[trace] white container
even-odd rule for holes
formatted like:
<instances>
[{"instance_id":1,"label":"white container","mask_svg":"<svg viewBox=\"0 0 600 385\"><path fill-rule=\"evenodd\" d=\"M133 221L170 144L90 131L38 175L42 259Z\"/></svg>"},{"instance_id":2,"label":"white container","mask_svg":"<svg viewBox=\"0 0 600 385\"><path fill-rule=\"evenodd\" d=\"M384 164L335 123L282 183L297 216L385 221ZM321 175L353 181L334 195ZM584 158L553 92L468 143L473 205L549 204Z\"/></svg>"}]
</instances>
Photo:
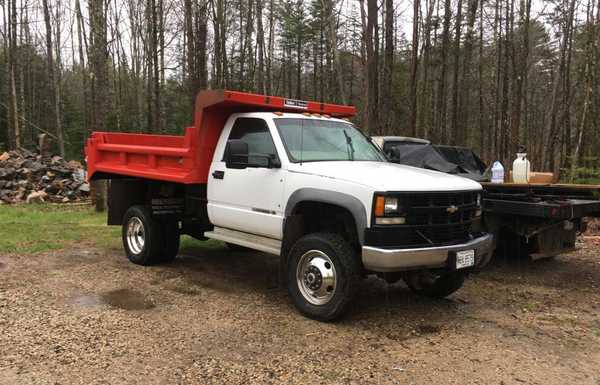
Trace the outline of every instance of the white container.
<instances>
[{"instance_id":1,"label":"white container","mask_svg":"<svg viewBox=\"0 0 600 385\"><path fill-rule=\"evenodd\" d=\"M513 163L513 179L514 183L528 183L531 174L530 163L528 159L526 158L527 154L523 152L519 152L521 153L517 153L517 157Z\"/></svg>"},{"instance_id":2,"label":"white container","mask_svg":"<svg viewBox=\"0 0 600 385\"><path fill-rule=\"evenodd\" d=\"M491 171L492 171L492 175L491 182L494 183L504 183L504 168L500 161L495 161L493 164Z\"/></svg>"}]
</instances>

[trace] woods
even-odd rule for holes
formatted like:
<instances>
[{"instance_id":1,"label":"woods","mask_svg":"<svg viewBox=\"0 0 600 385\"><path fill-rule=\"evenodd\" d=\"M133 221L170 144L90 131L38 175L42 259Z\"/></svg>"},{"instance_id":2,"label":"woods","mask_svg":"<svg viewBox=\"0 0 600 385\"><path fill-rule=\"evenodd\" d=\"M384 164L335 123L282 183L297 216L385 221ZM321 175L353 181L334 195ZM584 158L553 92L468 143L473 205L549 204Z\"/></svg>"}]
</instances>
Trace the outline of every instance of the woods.
<instances>
[{"instance_id":1,"label":"woods","mask_svg":"<svg viewBox=\"0 0 600 385\"><path fill-rule=\"evenodd\" d=\"M367 134L421 136L436 142L473 147L487 162L497 159L509 164L519 144L527 147L534 168L573 176L578 169L597 169L600 125L600 3L596 0L453 0L347 0L1 0L0 149L35 148L38 134L47 133L55 153L81 159L83 142L91 130L113 130L180 134L192 119L193 97L199 88L221 88L356 105L360 112L355 122Z\"/></svg>"}]
</instances>

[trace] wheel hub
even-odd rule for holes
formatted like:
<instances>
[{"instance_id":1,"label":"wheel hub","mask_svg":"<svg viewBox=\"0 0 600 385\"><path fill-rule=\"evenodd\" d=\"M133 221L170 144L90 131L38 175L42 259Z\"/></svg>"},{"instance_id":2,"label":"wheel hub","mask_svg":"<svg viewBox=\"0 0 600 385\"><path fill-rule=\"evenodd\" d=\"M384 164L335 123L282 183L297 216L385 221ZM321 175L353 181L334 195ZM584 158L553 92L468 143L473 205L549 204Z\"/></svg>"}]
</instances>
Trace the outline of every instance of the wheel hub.
<instances>
[{"instance_id":1,"label":"wheel hub","mask_svg":"<svg viewBox=\"0 0 600 385\"><path fill-rule=\"evenodd\" d=\"M323 305L329 302L334 295L337 281L335 268L329 256L318 250L310 250L301 257L297 267L297 282L299 290L305 299L312 304L317 305Z\"/></svg>"},{"instance_id":2,"label":"wheel hub","mask_svg":"<svg viewBox=\"0 0 600 385\"><path fill-rule=\"evenodd\" d=\"M145 233L144 226L140 218L136 217L131 217L128 222L127 227L126 240L130 251L135 254L139 254L143 251L145 242Z\"/></svg>"}]
</instances>

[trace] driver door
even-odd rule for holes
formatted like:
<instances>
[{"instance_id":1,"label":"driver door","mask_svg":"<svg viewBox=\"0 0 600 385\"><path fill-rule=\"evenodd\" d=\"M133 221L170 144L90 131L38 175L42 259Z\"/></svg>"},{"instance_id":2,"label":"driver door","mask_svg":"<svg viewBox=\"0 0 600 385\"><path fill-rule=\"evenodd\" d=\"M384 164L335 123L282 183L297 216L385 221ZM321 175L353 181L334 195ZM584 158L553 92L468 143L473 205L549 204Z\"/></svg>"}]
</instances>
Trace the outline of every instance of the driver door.
<instances>
[{"instance_id":1,"label":"driver door","mask_svg":"<svg viewBox=\"0 0 600 385\"><path fill-rule=\"evenodd\" d=\"M264 236L277 239L282 239L283 211L283 206L282 202L285 171L280 168L256 167L248 167L241 169L227 168L223 156L225 146L221 146L219 155L215 154L209 173L208 194L208 212L211 222L216 226ZM235 121L228 136L227 140L234 139L242 140L248 144L249 158L254 154L271 155L279 159L268 124L264 119L247 117L239 117Z\"/></svg>"}]
</instances>

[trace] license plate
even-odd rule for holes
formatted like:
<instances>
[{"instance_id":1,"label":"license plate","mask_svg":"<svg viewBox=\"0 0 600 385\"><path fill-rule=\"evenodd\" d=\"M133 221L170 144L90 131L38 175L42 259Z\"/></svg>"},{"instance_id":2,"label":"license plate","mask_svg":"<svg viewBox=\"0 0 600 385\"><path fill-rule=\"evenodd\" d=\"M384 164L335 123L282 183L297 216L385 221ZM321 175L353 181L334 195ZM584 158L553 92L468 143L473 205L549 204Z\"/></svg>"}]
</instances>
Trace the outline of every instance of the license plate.
<instances>
[{"instance_id":1,"label":"license plate","mask_svg":"<svg viewBox=\"0 0 600 385\"><path fill-rule=\"evenodd\" d=\"M465 250L463 251L458 251L456 254L456 269L459 269L474 266L475 260L475 254L474 250Z\"/></svg>"}]
</instances>

